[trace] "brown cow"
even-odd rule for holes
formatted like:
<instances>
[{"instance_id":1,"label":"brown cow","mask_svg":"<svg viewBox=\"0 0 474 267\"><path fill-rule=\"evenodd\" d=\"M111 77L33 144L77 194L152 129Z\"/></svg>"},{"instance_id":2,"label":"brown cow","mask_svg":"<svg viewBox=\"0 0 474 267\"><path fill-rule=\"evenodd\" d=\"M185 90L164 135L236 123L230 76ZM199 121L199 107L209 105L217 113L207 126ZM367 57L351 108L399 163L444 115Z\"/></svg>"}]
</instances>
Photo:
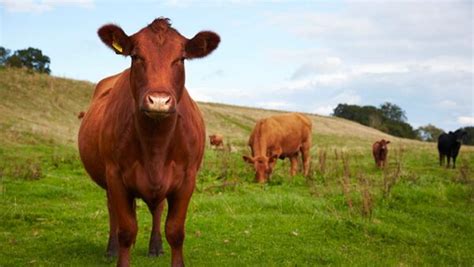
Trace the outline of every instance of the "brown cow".
<instances>
[{"instance_id":1,"label":"brown cow","mask_svg":"<svg viewBox=\"0 0 474 267\"><path fill-rule=\"evenodd\" d=\"M82 111L78 113L77 117L78 119L82 119L85 115L85 113L86 112Z\"/></svg>"},{"instance_id":2,"label":"brown cow","mask_svg":"<svg viewBox=\"0 0 474 267\"><path fill-rule=\"evenodd\" d=\"M118 54L131 57L131 67L119 74L104 79L97 85L91 105L82 122L78 137L80 155L86 170L94 181L106 190L109 214L110 228L107 255L119 255L117 266L129 266L130 246L136 241L137 225L135 207L135 198L143 199L152 214L153 222L149 246L149 254L155 256L162 252L162 245L160 229L160 220L165 198L168 204L168 211L165 228L166 238L171 248L172 266L184 266L183 259L184 225L189 202L195 186L195 178L203 157L205 142L205 134L203 118L196 104L191 98L185 87L185 77L184 60L205 57L217 47L220 41L219 35L205 30L189 40L171 27L168 19L160 18L130 37L117 25L105 25L99 29L98 35L104 43Z\"/></svg>"},{"instance_id":3,"label":"brown cow","mask_svg":"<svg viewBox=\"0 0 474 267\"><path fill-rule=\"evenodd\" d=\"M214 135L209 135L210 143L211 147L214 146L216 148L221 148L221 150L224 146L223 141L223 136L218 134L212 134Z\"/></svg>"},{"instance_id":4,"label":"brown cow","mask_svg":"<svg viewBox=\"0 0 474 267\"><path fill-rule=\"evenodd\" d=\"M380 168L385 167L387 157L388 149L387 145L391 142L383 139L382 140L375 142L372 147L373 157L374 155L375 164Z\"/></svg>"},{"instance_id":5,"label":"brown cow","mask_svg":"<svg viewBox=\"0 0 474 267\"><path fill-rule=\"evenodd\" d=\"M269 179L275 165L277 158L283 159L287 157L291 160L291 169L290 174L295 176L297 169L298 153L301 152L304 166L304 176L308 175L310 160L310 151L312 139L312 124L309 118L299 113L289 113L287 114L278 115L263 119L257 122L255 127L252 132L248 142L252 152L252 157L243 156L243 159L247 162L254 165L256 171L255 178L257 182L262 183Z\"/></svg>"}]
</instances>

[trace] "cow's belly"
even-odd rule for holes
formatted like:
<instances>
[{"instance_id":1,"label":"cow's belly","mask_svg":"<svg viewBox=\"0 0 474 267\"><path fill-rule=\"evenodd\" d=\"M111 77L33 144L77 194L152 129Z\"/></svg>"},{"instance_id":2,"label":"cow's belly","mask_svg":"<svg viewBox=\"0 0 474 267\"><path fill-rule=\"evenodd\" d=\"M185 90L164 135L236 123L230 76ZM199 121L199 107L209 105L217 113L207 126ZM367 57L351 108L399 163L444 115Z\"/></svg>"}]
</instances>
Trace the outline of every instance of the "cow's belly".
<instances>
[{"instance_id":1,"label":"cow's belly","mask_svg":"<svg viewBox=\"0 0 474 267\"><path fill-rule=\"evenodd\" d=\"M281 147L281 156L285 157L289 157L299 153L301 147L301 143L299 142L290 142L292 141L284 143L283 143Z\"/></svg>"},{"instance_id":2,"label":"cow's belly","mask_svg":"<svg viewBox=\"0 0 474 267\"><path fill-rule=\"evenodd\" d=\"M99 139L100 119L103 109L102 105L96 104L98 105L92 105L85 115L82 121L78 136L78 144L80 156L86 170L92 179L100 186L105 189L106 188L105 171L105 166L99 152Z\"/></svg>"}]
</instances>

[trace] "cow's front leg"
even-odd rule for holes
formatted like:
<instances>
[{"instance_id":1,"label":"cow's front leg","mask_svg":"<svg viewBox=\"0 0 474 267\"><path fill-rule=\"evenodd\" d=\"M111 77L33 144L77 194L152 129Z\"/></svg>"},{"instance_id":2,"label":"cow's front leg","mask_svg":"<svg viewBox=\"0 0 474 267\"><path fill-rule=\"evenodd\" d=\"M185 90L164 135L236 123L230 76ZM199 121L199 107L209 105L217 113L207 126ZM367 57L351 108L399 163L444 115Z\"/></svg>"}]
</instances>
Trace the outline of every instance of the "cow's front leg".
<instances>
[{"instance_id":1,"label":"cow's front leg","mask_svg":"<svg viewBox=\"0 0 474 267\"><path fill-rule=\"evenodd\" d=\"M135 242L138 229L136 220L135 203L133 196L127 191L122 181L118 168L112 165L107 165L107 188L112 209L117 218L118 227L119 259L118 257L117 266L124 267L130 265L130 248Z\"/></svg>"},{"instance_id":2,"label":"cow's front leg","mask_svg":"<svg viewBox=\"0 0 474 267\"><path fill-rule=\"evenodd\" d=\"M153 205L148 205L150 211L152 215L152 229L150 237L149 245L149 249L148 256L152 257L154 256L158 256L163 254L162 238L161 231L161 217L164 207L164 200L162 201L158 205L152 206Z\"/></svg>"},{"instance_id":3,"label":"cow's front leg","mask_svg":"<svg viewBox=\"0 0 474 267\"><path fill-rule=\"evenodd\" d=\"M172 266L176 267L179 266L184 266L183 253L183 244L185 236L185 231L184 229L186 216L188 205L194 189L195 179L195 174L192 175L194 176L187 180L185 185L184 183L181 188L167 197L168 203L168 211L165 230L166 232L166 237L171 249Z\"/></svg>"},{"instance_id":4,"label":"cow's front leg","mask_svg":"<svg viewBox=\"0 0 474 267\"><path fill-rule=\"evenodd\" d=\"M297 154L290 156L291 167L290 171L290 175L292 176L296 175L296 174L298 167L298 154Z\"/></svg>"},{"instance_id":5,"label":"cow's front leg","mask_svg":"<svg viewBox=\"0 0 474 267\"><path fill-rule=\"evenodd\" d=\"M109 235L106 256L110 258L115 257L118 255L118 250L119 246L118 239L118 225L116 216L112 207L112 205L109 194L109 191L107 191L107 203L109 218Z\"/></svg>"}]
</instances>

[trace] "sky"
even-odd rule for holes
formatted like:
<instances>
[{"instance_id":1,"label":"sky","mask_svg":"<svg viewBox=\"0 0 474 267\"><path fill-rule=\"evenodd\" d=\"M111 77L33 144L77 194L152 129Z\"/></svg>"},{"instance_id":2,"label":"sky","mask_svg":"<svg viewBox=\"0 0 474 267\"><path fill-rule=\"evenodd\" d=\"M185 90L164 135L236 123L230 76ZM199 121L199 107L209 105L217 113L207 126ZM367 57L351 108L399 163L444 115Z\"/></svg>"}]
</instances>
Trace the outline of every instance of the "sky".
<instances>
[{"instance_id":1,"label":"sky","mask_svg":"<svg viewBox=\"0 0 474 267\"><path fill-rule=\"evenodd\" d=\"M385 102L391 102L405 110L409 123L416 128L430 123L447 131L466 126L474 126L473 51L473 1L424 0L362 1L210 0L198 1L190 0L140 1L104 0L0 0L0 45L13 51L30 47L38 48L51 58L52 75L95 82L119 72L130 66L130 59L115 54L100 41L96 32L99 27L108 23L119 24L129 36L144 27L158 17L169 17L174 28L189 39L202 30L211 30L222 36L219 48L206 58L186 62L186 86L193 98L202 101L329 115L339 103L379 106Z\"/></svg>"}]
</instances>

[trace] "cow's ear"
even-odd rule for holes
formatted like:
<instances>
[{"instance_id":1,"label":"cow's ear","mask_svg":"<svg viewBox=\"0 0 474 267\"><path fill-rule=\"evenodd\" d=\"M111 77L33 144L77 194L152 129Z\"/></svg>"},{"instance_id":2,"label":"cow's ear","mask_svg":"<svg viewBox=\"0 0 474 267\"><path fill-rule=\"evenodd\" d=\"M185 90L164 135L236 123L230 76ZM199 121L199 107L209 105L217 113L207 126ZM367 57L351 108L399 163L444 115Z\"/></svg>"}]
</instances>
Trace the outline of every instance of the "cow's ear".
<instances>
[{"instance_id":1,"label":"cow's ear","mask_svg":"<svg viewBox=\"0 0 474 267\"><path fill-rule=\"evenodd\" d=\"M102 26L98 31L98 34L100 38L106 45L117 53L126 56L130 55L132 46L132 43L129 36L127 36L123 30L119 26L111 24Z\"/></svg>"},{"instance_id":2,"label":"cow's ear","mask_svg":"<svg viewBox=\"0 0 474 267\"><path fill-rule=\"evenodd\" d=\"M188 59L201 58L206 56L216 49L220 42L220 37L216 33L209 31L201 31L186 43L185 48L185 58Z\"/></svg>"},{"instance_id":3,"label":"cow's ear","mask_svg":"<svg viewBox=\"0 0 474 267\"><path fill-rule=\"evenodd\" d=\"M387 144L389 144L391 142L387 140L386 143Z\"/></svg>"},{"instance_id":4,"label":"cow's ear","mask_svg":"<svg viewBox=\"0 0 474 267\"><path fill-rule=\"evenodd\" d=\"M243 158L244 161L248 163L253 164L254 162L254 160L250 157L244 155Z\"/></svg>"}]
</instances>

